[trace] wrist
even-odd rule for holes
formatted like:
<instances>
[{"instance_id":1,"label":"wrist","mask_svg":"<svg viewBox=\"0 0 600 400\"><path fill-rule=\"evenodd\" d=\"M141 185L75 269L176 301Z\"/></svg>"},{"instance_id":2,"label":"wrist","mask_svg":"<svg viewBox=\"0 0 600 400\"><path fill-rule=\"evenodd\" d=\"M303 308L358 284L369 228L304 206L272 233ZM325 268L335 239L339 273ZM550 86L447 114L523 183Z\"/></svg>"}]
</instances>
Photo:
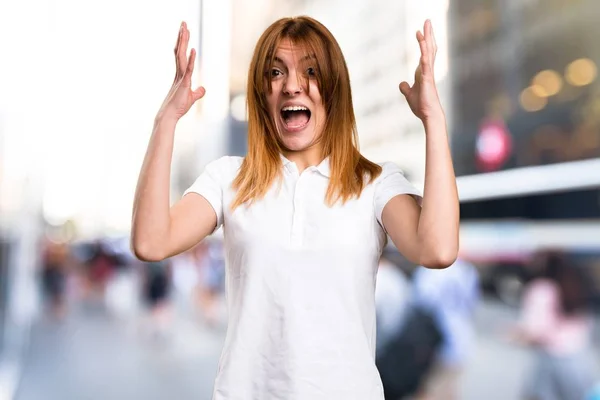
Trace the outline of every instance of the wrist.
<instances>
[{"instance_id":1,"label":"wrist","mask_svg":"<svg viewBox=\"0 0 600 400\"><path fill-rule=\"evenodd\" d=\"M422 121L426 131L434 130L436 131L441 129L445 131L446 127L446 119L445 115L443 111L439 111L428 116L423 119Z\"/></svg>"},{"instance_id":2,"label":"wrist","mask_svg":"<svg viewBox=\"0 0 600 400\"><path fill-rule=\"evenodd\" d=\"M179 119L168 115L164 115L159 113L155 118L154 123L155 128L172 128L174 129Z\"/></svg>"}]
</instances>

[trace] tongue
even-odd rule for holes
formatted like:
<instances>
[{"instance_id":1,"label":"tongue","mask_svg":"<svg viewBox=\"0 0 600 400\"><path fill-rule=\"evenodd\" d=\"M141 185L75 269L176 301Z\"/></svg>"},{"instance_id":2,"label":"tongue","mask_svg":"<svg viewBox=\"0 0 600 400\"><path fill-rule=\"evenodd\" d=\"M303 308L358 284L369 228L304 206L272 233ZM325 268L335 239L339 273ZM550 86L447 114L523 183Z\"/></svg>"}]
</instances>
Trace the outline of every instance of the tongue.
<instances>
[{"instance_id":1,"label":"tongue","mask_svg":"<svg viewBox=\"0 0 600 400\"><path fill-rule=\"evenodd\" d=\"M289 112L285 120L286 124L289 128L298 128L305 125L308 121L309 120L308 113L307 113L303 111L298 111L294 112Z\"/></svg>"}]
</instances>

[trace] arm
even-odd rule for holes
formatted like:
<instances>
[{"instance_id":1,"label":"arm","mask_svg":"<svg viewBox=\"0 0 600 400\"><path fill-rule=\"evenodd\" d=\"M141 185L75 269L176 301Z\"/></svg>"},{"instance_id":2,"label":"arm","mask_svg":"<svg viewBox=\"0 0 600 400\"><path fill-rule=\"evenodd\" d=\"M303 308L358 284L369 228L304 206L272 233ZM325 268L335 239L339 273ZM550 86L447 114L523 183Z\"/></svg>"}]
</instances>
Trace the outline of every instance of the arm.
<instances>
[{"instance_id":1,"label":"arm","mask_svg":"<svg viewBox=\"0 0 600 400\"><path fill-rule=\"evenodd\" d=\"M159 261L184 251L200 241L214 230L217 221L217 217L214 210L205 198L195 193L191 193L185 196L170 208L170 186L171 164L175 125L170 121L157 121L148 148L140 174L134 200L132 228L132 249L138 258L145 261Z\"/></svg>"},{"instance_id":2,"label":"arm","mask_svg":"<svg viewBox=\"0 0 600 400\"><path fill-rule=\"evenodd\" d=\"M215 212L207 201L202 196L195 194L186 195L171 208L169 200L171 167L175 128L178 120L188 111L194 102L203 97L205 90L201 87L195 91L191 91L191 77L194 65L195 53L192 48L189 61L186 56L189 33L184 23L181 27L175 51L177 69L174 83L157 116L139 177L134 200L131 239L132 250L139 259L146 261L158 261L183 251L192 246L215 229L217 218Z\"/></svg>"},{"instance_id":3,"label":"arm","mask_svg":"<svg viewBox=\"0 0 600 400\"><path fill-rule=\"evenodd\" d=\"M426 136L426 155L425 178L422 209L411 196L400 195L391 199L385 207L382 214L382 221L392 240L400 252L411 261L429 268L444 268L455 262L458 253L459 227L459 205L457 189L448 140L445 115L438 97L433 74L433 63L437 49L430 21L426 21L424 29L425 34L416 33L421 49L421 59L415 74L415 83L411 88L407 82L400 83L400 89L414 114L422 120Z\"/></svg>"}]
</instances>

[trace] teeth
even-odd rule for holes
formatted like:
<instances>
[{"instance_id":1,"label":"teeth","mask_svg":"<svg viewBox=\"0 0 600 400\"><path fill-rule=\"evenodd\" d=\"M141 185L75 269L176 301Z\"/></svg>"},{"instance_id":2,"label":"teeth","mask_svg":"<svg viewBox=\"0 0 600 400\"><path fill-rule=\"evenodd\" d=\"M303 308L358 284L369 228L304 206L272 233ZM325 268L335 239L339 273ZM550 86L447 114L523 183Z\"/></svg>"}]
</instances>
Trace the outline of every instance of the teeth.
<instances>
[{"instance_id":1,"label":"teeth","mask_svg":"<svg viewBox=\"0 0 600 400\"><path fill-rule=\"evenodd\" d=\"M307 111L308 109L306 107L302 106L287 106L282 108L282 111Z\"/></svg>"}]
</instances>

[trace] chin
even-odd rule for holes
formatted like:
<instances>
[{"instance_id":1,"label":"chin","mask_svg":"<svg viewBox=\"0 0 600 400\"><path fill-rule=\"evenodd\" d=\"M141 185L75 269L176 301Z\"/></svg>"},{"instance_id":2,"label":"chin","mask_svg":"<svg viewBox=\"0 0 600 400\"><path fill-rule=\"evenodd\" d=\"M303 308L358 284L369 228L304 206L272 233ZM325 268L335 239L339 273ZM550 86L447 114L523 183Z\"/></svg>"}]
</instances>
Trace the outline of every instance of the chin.
<instances>
[{"instance_id":1,"label":"chin","mask_svg":"<svg viewBox=\"0 0 600 400\"><path fill-rule=\"evenodd\" d=\"M282 143L285 148L290 151L302 151L307 149L311 147L314 143L314 138L312 134L310 137L286 137L286 134L281 135Z\"/></svg>"}]
</instances>

